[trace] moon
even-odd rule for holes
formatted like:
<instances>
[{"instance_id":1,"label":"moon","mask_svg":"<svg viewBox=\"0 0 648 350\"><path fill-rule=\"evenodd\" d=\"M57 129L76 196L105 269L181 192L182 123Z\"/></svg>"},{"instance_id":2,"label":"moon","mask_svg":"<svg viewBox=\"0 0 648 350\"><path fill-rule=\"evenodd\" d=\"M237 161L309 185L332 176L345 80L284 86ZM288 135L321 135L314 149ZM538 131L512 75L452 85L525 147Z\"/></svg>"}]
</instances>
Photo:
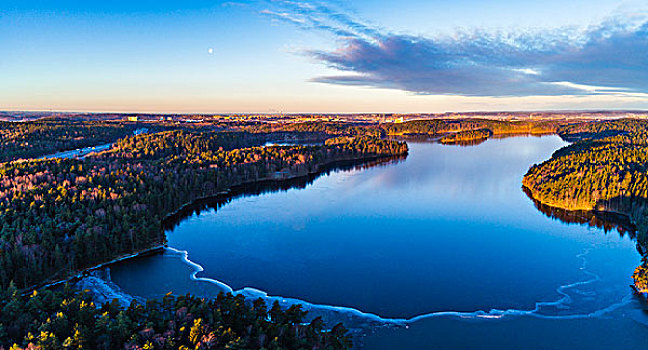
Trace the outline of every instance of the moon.
<instances>
[{"instance_id":1,"label":"moon","mask_svg":"<svg viewBox=\"0 0 648 350\"><path fill-rule=\"evenodd\" d=\"M209 54L213 54L214 53L214 49L213 48L209 48L208 51Z\"/></svg>"}]
</instances>

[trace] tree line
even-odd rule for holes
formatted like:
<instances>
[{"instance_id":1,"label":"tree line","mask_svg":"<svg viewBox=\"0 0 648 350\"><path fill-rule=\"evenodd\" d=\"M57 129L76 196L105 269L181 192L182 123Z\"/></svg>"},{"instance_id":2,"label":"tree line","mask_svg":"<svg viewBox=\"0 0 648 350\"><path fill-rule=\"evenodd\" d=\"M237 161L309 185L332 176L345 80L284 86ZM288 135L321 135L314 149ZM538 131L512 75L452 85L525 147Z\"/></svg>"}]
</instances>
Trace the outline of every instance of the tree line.
<instances>
[{"instance_id":1,"label":"tree line","mask_svg":"<svg viewBox=\"0 0 648 350\"><path fill-rule=\"evenodd\" d=\"M612 121L579 123L562 127L559 131L562 137L576 142L556 151L549 160L532 166L523 178L523 184L533 199L550 206L570 210L590 210L616 212L627 216L637 229L636 236L639 250L646 256L648 244L648 120L623 119ZM648 265L644 257L644 263L636 269L634 274L635 288L642 293L648 293Z\"/></svg>"},{"instance_id":2,"label":"tree line","mask_svg":"<svg viewBox=\"0 0 648 350\"><path fill-rule=\"evenodd\" d=\"M443 136L440 140L441 143L445 143L449 144L456 143L468 142L482 140L486 139L492 135L492 131L485 129L477 129L475 130L466 130L448 134Z\"/></svg>"},{"instance_id":3,"label":"tree line","mask_svg":"<svg viewBox=\"0 0 648 350\"><path fill-rule=\"evenodd\" d=\"M117 142L112 150L83 160L59 159L3 163L0 167L0 288L7 288L12 280L21 289L49 280L64 278L72 273L103 262L164 243L164 236L161 224L163 218L196 199L212 196L233 186L262 179L279 179L318 172L321 167L332 162L369 159L399 155L407 152L407 144L368 137L360 137L320 146L262 147L237 148L247 136L234 133L201 133L181 131L169 131L128 137Z\"/></svg>"},{"instance_id":4,"label":"tree line","mask_svg":"<svg viewBox=\"0 0 648 350\"><path fill-rule=\"evenodd\" d=\"M90 122L84 121L71 121L48 119L29 122L0 122L0 162L21 159L33 158L68 150L98 145L112 142L122 137L132 134L137 127L135 123L121 123L94 121Z\"/></svg>"},{"instance_id":5,"label":"tree line","mask_svg":"<svg viewBox=\"0 0 648 350\"><path fill-rule=\"evenodd\" d=\"M425 135L441 135L449 133L453 133L474 131L480 133L487 132L491 135L522 134L537 134L556 133L561 125L568 123L564 120L550 121L515 121L472 118L473 119L435 119L415 120L398 123L369 124L365 123L333 122L271 123L230 124L228 127L235 130L259 133L279 132L283 131L317 133L325 135L346 136L355 136L362 135L382 137L389 135L406 135L410 134Z\"/></svg>"},{"instance_id":6,"label":"tree line","mask_svg":"<svg viewBox=\"0 0 648 350\"><path fill-rule=\"evenodd\" d=\"M250 305L241 298L223 294L211 301L188 296L176 297L169 295L161 301L150 300L144 305L134 303L124 310L115 302L101 306L93 304L89 295L45 289L23 298L21 292L46 281L64 279L86 268L165 243L162 220L195 200L216 195L234 186L253 181L308 175L317 172L328 164L342 161L367 160L406 154L408 150L406 143L384 140L369 136L334 138L319 146L260 147L255 145L269 136L235 132L204 132L175 130L126 137L116 142L111 150L83 159L54 159L6 162L0 165L0 349L257 349L347 349L350 345L346 330L340 325L326 331L320 318L304 325L304 314L298 306L283 310L275 304L269 310L261 299Z\"/></svg>"},{"instance_id":7,"label":"tree line","mask_svg":"<svg viewBox=\"0 0 648 350\"><path fill-rule=\"evenodd\" d=\"M443 119L417 120L400 123L391 123L381 124L380 128L386 133L391 135L406 134L421 134L440 135L446 133L454 133L473 130L482 130L487 131L494 135L517 134L534 134L555 133L560 125L564 124L566 121L518 121L498 120L482 119L474 118L472 119Z\"/></svg>"},{"instance_id":8,"label":"tree line","mask_svg":"<svg viewBox=\"0 0 648 350\"><path fill-rule=\"evenodd\" d=\"M269 349L302 350L319 349L326 350L347 349L352 346L347 331L341 324L326 330L321 319L317 318L308 323L304 323L305 313L298 304L284 310L275 302L270 308L261 298L249 303L241 296L220 293L216 298L207 300L188 295L176 296L168 294L159 300L150 300L143 304L133 302L125 308L115 301L96 306L89 294L70 290L67 286L61 290L42 290L22 297L13 285L3 296L4 303L0 307L0 349L11 350L33 349L46 350L80 349L97 350L121 349L132 350L155 349L163 350L216 349Z\"/></svg>"},{"instance_id":9,"label":"tree line","mask_svg":"<svg viewBox=\"0 0 648 350\"><path fill-rule=\"evenodd\" d=\"M561 134L568 138L576 134L580 140L556 151L550 159L538 165L532 166L524 177L523 184L530 190L534 197L544 203L570 210L578 209L589 210L599 207L613 209L625 203L629 205L634 200L648 198L648 122L641 120L621 120L617 121L584 123L563 128Z\"/></svg>"}]
</instances>

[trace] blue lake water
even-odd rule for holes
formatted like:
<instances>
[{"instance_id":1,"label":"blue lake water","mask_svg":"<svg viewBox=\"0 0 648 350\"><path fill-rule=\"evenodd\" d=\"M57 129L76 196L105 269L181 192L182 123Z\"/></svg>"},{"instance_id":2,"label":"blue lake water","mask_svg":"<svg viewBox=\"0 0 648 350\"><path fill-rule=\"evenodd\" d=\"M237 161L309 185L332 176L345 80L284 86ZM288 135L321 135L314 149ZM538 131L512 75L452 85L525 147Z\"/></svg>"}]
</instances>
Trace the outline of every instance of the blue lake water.
<instances>
[{"instance_id":1,"label":"blue lake water","mask_svg":"<svg viewBox=\"0 0 648 350\"><path fill-rule=\"evenodd\" d=\"M543 215L521 189L521 178L532 164L541 162L566 143L556 136L492 139L473 147L409 142L410 153L406 159L365 168L333 171L317 178L306 187L238 197L223 206L188 217L167 233L169 246L179 251L121 263L111 268L112 280L127 293L148 297L159 296L169 291L211 296L221 290L251 288L276 296L296 299L319 305L345 307L376 315L384 319L406 319L411 328L380 329L365 338L366 348L389 348L395 344L411 342L407 348L423 347L435 338L440 348L475 348L478 341L492 342L505 330L559 332L599 319L592 327L610 328L605 321L633 333L625 347L646 343L648 332L639 302L631 297L632 270L641 262L632 238L586 225L567 224ZM198 268L180 260L185 256L205 270L196 276L220 281L221 286L188 278ZM463 320L476 316L483 318L478 324ZM442 343L435 332L455 334L444 338ZM459 335L472 332L471 342Z\"/></svg>"}]
</instances>

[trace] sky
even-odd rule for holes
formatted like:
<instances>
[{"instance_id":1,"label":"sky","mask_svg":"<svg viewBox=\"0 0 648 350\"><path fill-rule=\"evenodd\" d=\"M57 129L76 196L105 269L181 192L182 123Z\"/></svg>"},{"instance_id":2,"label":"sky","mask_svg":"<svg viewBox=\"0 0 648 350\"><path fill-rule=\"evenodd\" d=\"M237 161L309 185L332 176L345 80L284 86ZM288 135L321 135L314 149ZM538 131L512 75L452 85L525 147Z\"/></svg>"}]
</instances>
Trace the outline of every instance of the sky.
<instances>
[{"instance_id":1,"label":"sky","mask_svg":"<svg viewBox=\"0 0 648 350\"><path fill-rule=\"evenodd\" d=\"M422 113L458 111L620 109L648 109L648 6L643 2L604 0L488 1L484 0L424 1L351 0L343 1L261 0L238 1L134 0L92 1L70 0L0 0L0 110L42 110L119 112L218 113Z\"/></svg>"}]
</instances>

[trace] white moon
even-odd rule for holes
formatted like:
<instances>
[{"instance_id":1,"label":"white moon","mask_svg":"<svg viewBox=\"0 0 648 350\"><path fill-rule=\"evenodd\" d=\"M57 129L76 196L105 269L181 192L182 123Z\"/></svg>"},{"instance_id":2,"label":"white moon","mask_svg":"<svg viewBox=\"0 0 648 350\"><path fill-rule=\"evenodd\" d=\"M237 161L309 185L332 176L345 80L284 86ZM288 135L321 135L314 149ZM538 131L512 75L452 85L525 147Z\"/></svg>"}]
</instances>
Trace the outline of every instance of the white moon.
<instances>
[{"instance_id":1,"label":"white moon","mask_svg":"<svg viewBox=\"0 0 648 350\"><path fill-rule=\"evenodd\" d=\"M209 48L208 51L209 54L213 54L214 53L214 49L213 48Z\"/></svg>"}]
</instances>

